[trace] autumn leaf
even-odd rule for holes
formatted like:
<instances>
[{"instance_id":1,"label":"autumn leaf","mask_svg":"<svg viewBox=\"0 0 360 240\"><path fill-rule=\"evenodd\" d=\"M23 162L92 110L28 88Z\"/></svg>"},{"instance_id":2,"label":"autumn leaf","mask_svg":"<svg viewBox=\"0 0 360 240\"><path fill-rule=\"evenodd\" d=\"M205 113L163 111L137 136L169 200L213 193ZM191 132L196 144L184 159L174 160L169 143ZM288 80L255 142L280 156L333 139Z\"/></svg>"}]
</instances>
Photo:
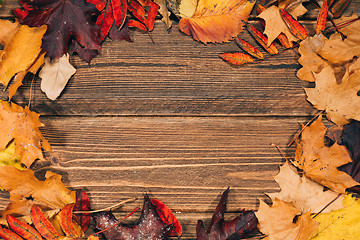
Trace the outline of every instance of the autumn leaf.
<instances>
[{"instance_id":1,"label":"autumn leaf","mask_svg":"<svg viewBox=\"0 0 360 240\"><path fill-rule=\"evenodd\" d=\"M348 152L345 146L341 146L336 143L329 147L325 146L324 141L324 137L327 129L322 122L321 116L316 120L303 130L300 141L297 144L294 164L299 168L303 170L305 175L311 179L325 186L338 193L344 193L347 188L357 185L359 184L355 181L347 174L338 170L339 167L352 161Z\"/></svg>"},{"instance_id":2,"label":"autumn leaf","mask_svg":"<svg viewBox=\"0 0 360 240\"><path fill-rule=\"evenodd\" d=\"M173 228L172 224L168 224L162 221L161 217L160 217L156 207L151 201L147 193L144 197L144 201L141 215L139 221L132 228L127 225L117 221L111 212L104 212L96 213L92 215L96 223L95 227L100 230L108 229L103 232L107 240L108 239L166 239L170 233ZM176 220L175 216L172 217Z\"/></svg>"},{"instance_id":3,"label":"autumn leaf","mask_svg":"<svg viewBox=\"0 0 360 240\"><path fill-rule=\"evenodd\" d=\"M164 23L165 24L167 29L170 29L172 26L172 21L170 19L170 13L167 8L166 0L154 0L154 1L158 6L159 4L159 13L162 17L162 19L161 19Z\"/></svg>"},{"instance_id":4,"label":"autumn leaf","mask_svg":"<svg viewBox=\"0 0 360 240\"><path fill-rule=\"evenodd\" d=\"M8 144L13 140L15 144L15 153L13 154L20 156L21 163L28 167L37 159L43 160L43 156L41 146L47 151L51 150L50 145L40 132L39 127L45 126L39 121L39 114L30 111L28 107L23 108L20 106L13 103L5 102L0 100L0 149L5 149Z\"/></svg>"},{"instance_id":5,"label":"autumn leaf","mask_svg":"<svg viewBox=\"0 0 360 240\"><path fill-rule=\"evenodd\" d=\"M268 38L256 28L253 26L249 24L247 26L248 31L261 46L272 55L278 54L278 50L274 44L272 43L271 42L268 47L268 43Z\"/></svg>"},{"instance_id":6,"label":"autumn leaf","mask_svg":"<svg viewBox=\"0 0 360 240\"><path fill-rule=\"evenodd\" d=\"M218 204L215 210L212 218L207 232L205 230L204 225L202 220L199 220L196 227L197 237L198 240L215 239L238 239L243 238L249 233L256 229L258 221L253 211L244 211L237 217L231 221L227 222L224 219L224 214L226 210L226 204L228 196L229 188L224 191Z\"/></svg>"},{"instance_id":7,"label":"autumn leaf","mask_svg":"<svg viewBox=\"0 0 360 240\"><path fill-rule=\"evenodd\" d=\"M250 44L244 40L238 37L235 37L235 40L238 46L249 54L259 59L264 59L264 55L256 48L254 47Z\"/></svg>"},{"instance_id":8,"label":"autumn leaf","mask_svg":"<svg viewBox=\"0 0 360 240\"><path fill-rule=\"evenodd\" d=\"M0 151L0 166L8 166L6 165L13 166L19 170L23 170L25 169L21 164L20 158L22 158L18 155L15 155L15 145L14 141L11 141L4 149Z\"/></svg>"},{"instance_id":9,"label":"autumn leaf","mask_svg":"<svg viewBox=\"0 0 360 240\"><path fill-rule=\"evenodd\" d=\"M344 195L338 196L339 194L334 192L330 190L325 191L323 186L311 180L304 176L300 177L297 172L297 171L292 168L289 162L285 162L283 166L280 167L280 172L275 176L275 180L279 185L281 189L281 192L268 194L274 202L275 198L287 202L292 202L296 208L302 212L300 213L305 213L309 211L312 213L324 212L328 212L342 208L343 208L342 201L344 199ZM328 206L326 205L332 202L332 203ZM335 199L336 199L333 203L332 201ZM322 209L327 206L324 210Z\"/></svg>"},{"instance_id":10,"label":"autumn leaf","mask_svg":"<svg viewBox=\"0 0 360 240\"><path fill-rule=\"evenodd\" d=\"M46 209L59 209L63 207L67 204L74 203L75 201L75 192L71 191L65 187L61 180L61 176L55 173L48 171L45 175L46 180L41 181L36 178L32 170L28 169L21 171L11 166L0 167L0 187L9 192L10 194L10 204L0 213L1 219L0 221L3 225L6 215L12 214L18 216L30 215L30 210L33 205L38 205Z\"/></svg>"},{"instance_id":11,"label":"autumn leaf","mask_svg":"<svg viewBox=\"0 0 360 240\"><path fill-rule=\"evenodd\" d=\"M355 240L359 238L360 234L360 204L359 200L354 197L348 194L343 201L345 208L335 211L328 213L322 213L316 216L315 220L320 223L317 231L311 239L316 240L326 240L351 239Z\"/></svg>"},{"instance_id":12,"label":"autumn leaf","mask_svg":"<svg viewBox=\"0 0 360 240\"><path fill-rule=\"evenodd\" d=\"M0 27L5 30L0 35L0 43L5 47L1 53L0 68L0 82L6 87L10 81L13 76L19 72L28 71L31 66L35 61L38 57L41 51L42 38L46 30L46 26L42 26L30 28L29 26L21 25L17 22L12 23L8 21L4 20L0 20Z\"/></svg>"},{"instance_id":13,"label":"autumn leaf","mask_svg":"<svg viewBox=\"0 0 360 240\"><path fill-rule=\"evenodd\" d=\"M265 23L265 27L264 34L267 35L268 39L267 46L268 46L282 33L284 33L290 42L295 41L295 42L299 40L299 39L292 34L284 21L281 16L279 8L275 6L271 6L258 15L258 17L264 19Z\"/></svg>"},{"instance_id":14,"label":"autumn leaf","mask_svg":"<svg viewBox=\"0 0 360 240\"><path fill-rule=\"evenodd\" d=\"M245 54L240 52L236 52L234 53L224 53L219 55L220 58L235 65L242 65L248 63L254 62L254 58L253 60L248 54Z\"/></svg>"},{"instance_id":15,"label":"autumn leaf","mask_svg":"<svg viewBox=\"0 0 360 240\"><path fill-rule=\"evenodd\" d=\"M191 18L195 12L198 4L199 0L181 0L179 6L178 5L178 10L182 17Z\"/></svg>"},{"instance_id":16,"label":"autumn leaf","mask_svg":"<svg viewBox=\"0 0 360 240\"><path fill-rule=\"evenodd\" d=\"M89 211L91 210L90 205L90 201L89 197L87 193L81 189L77 189L79 190L76 190L76 202L75 202L73 210L76 211ZM77 223L81 226L83 232L86 232L90 225L91 217L91 215L87 213L77 213L75 214Z\"/></svg>"},{"instance_id":17,"label":"autumn leaf","mask_svg":"<svg viewBox=\"0 0 360 240\"><path fill-rule=\"evenodd\" d=\"M69 54L64 54L61 58L50 61L50 58L45 58L45 64L41 70L38 76L42 79L41 86L41 90L46 93L47 97L52 100L55 100L60 94L65 87L68 81L73 74L75 74L76 70L69 62Z\"/></svg>"},{"instance_id":18,"label":"autumn leaf","mask_svg":"<svg viewBox=\"0 0 360 240\"><path fill-rule=\"evenodd\" d=\"M258 227L260 231L264 234L269 235L264 239L271 240L306 240L310 238L316 230L318 228L318 224L311 218L310 211L306 213L301 215L301 211L295 207L293 203L283 201L275 198L271 207L261 200L260 201L260 205L258 210L255 214L259 222ZM294 221L295 216L298 216L295 222Z\"/></svg>"},{"instance_id":19,"label":"autumn leaf","mask_svg":"<svg viewBox=\"0 0 360 240\"><path fill-rule=\"evenodd\" d=\"M85 1L87 0L58 0L52 1L30 0L21 1L26 13L22 15L17 14L18 11L14 11L15 15L20 18L20 23L28 25L32 27L38 27L42 25L47 25L48 29L43 38L42 48L47 52L47 55L51 60L59 58L67 53L69 40L73 38L83 47L88 50L92 50L96 51L101 49L98 37L99 30L91 20L92 14L99 13L94 5Z\"/></svg>"},{"instance_id":20,"label":"autumn leaf","mask_svg":"<svg viewBox=\"0 0 360 240\"><path fill-rule=\"evenodd\" d=\"M251 3L245 0L212 0L208 1L204 0L199 0L195 11L191 18L182 18L179 23L180 30L186 34L191 36L196 40L205 43L211 42L212 43L216 43L227 42L237 35L243 30L244 22L247 22L247 19L253 7L255 2Z\"/></svg>"},{"instance_id":21,"label":"autumn leaf","mask_svg":"<svg viewBox=\"0 0 360 240\"><path fill-rule=\"evenodd\" d=\"M301 40L303 40L307 38L308 36L308 34L305 28L286 10L282 9L280 9L280 14L282 18L288 27L291 33L296 37Z\"/></svg>"}]
</instances>

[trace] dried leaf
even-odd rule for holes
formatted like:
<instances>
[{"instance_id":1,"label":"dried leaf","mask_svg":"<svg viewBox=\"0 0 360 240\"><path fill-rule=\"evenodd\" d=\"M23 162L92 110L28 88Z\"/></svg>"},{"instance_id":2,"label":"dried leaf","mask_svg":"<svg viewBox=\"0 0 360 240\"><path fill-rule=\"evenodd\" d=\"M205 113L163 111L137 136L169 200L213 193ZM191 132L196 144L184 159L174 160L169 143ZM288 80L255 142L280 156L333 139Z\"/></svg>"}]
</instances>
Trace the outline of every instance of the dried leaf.
<instances>
[{"instance_id":1,"label":"dried leaf","mask_svg":"<svg viewBox=\"0 0 360 240\"><path fill-rule=\"evenodd\" d=\"M228 62L235 65L242 65L248 63L254 62L254 60L249 55L239 52L235 52L237 53L224 53L219 55L219 57Z\"/></svg>"},{"instance_id":2,"label":"dried leaf","mask_svg":"<svg viewBox=\"0 0 360 240\"><path fill-rule=\"evenodd\" d=\"M4 219L6 215L12 214L21 216L30 215L30 210L33 205L37 205L47 209L58 209L63 207L67 204L75 202L75 193L66 188L64 184L61 181L61 176L55 173L48 171L45 176L45 181L39 181L34 175L33 171L28 169L23 171L21 171L11 166L5 166L0 168L0 187L9 192L10 194L10 204L0 213L1 217L0 223L4 224L5 223Z\"/></svg>"},{"instance_id":3,"label":"dried leaf","mask_svg":"<svg viewBox=\"0 0 360 240\"><path fill-rule=\"evenodd\" d=\"M5 240L23 240L23 238L22 238L18 235L12 231L5 228L2 228L0 225L0 237L4 239Z\"/></svg>"},{"instance_id":4,"label":"dried leaf","mask_svg":"<svg viewBox=\"0 0 360 240\"><path fill-rule=\"evenodd\" d=\"M289 14L286 10L280 9L280 14L282 18L287 25L291 33L296 37L301 40L303 40L307 38L308 36L308 34L305 28L295 19Z\"/></svg>"},{"instance_id":5,"label":"dried leaf","mask_svg":"<svg viewBox=\"0 0 360 240\"><path fill-rule=\"evenodd\" d=\"M195 12L199 1L197 0L181 0L181 1L179 5L178 10L182 17L191 18Z\"/></svg>"},{"instance_id":6,"label":"dried leaf","mask_svg":"<svg viewBox=\"0 0 360 240\"><path fill-rule=\"evenodd\" d=\"M323 0L323 4L321 8L317 19L316 30L316 34L318 34L324 31L326 25L328 13L329 8L328 1L329 0Z\"/></svg>"},{"instance_id":7,"label":"dried leaf","mask_svg":"<svg viewBox=\"0 0 360 240\"><path fill-rule=\"evenodd\" d=\"M167 29L170 29L172 26L172 21L170 19L170 13L167 8L166 1L167 0L154 0L155 3L159 5L159 13L162 17L162 19L161 19L165 24Z\"/></svg>"},{"instance_id":8,"label":"dried leaf","mask_svg":"<svg viewBox=\"0 0 360 240\"><path fill-rule=\"evenodd\" d=\"M350 0L341 0L337 1L331 8L331 12L333 13L334 18L338 18L347 6L349 4Z\"/></svg>"},{"instance_id":9,"label":"dried leaf","mask_svg":"<svg viewBox=\"0 0 360 240\"><path fill-rule=\"evenodd\" d=\"M49 99L54 100L58 97L65 87L68 81L73 74L75 74L76 70L69 62L69 54L64 54L62 57L51 62L49 57L45 58L45 64L41 71L40 70L39 76L42 80L41 85L41 90L46 93L46 95Z\"/></svg>"},{"instance_id":10,"label":"dried leaf","mask_svg":"<svg viewBox=\"0 0 360 240\"><path fill-rule=\"evenodd\" d=\"M49 143L44 138L39 129L39 127L45 126L39 121L39 114L30 111L28 107L23 108L13 103L4 102L0 100L0 149L4 149L8 145L10 141L14 140L15 144L15 155L21 156L21 163L25 164L28 168L37 159L43 159L41 146L47 151L51 150Z\"/></svg>"},{"instance_id":11,"label":"dried leaf","mask_svg":"<svg viewBox=\"0 0 360 240\"><path fill-rule=\"evenodd\" d=\"M282 166L280 168L280 172L275 176L275 180L279 185L281 189L281 192L268 194L274 202L275 198L276 198L286 202L292 202L296 208L302 213L305 213L309 211L312 213L324 212L328 212L339 209L343 208L342 202L344 198L344 194L338 197L339 194L334 192L330 190L325 191L323 186L311 180L304 176L300 177L296 171L291 168L290 164L287 162ZM322 211L325 206L331 202L332 203ZM334 202L331 201L337 198Z\"/></svg>"},{"instance_id":12,"label":"dried leaf","mask_svg":"<svg viewBox=\"0 0 360 240\"><path fill-rule=\"evenodd\" d=\"M73 222L72 218L73 214L72 213L74 204L69 204L65 206L64 206L60 212L59 214L60 224L63 231L67 237L74 238L78 238L83 236L83 233L80 227L81 226L79 226Z\"/></svg>"},{"instance_id":13,"label":"dried leaf","mask_svg":"<svg viewBox=\"0 0 360 240\"><path fill-rule=\"evenodd\" d=\"M42 240L42 238L40 234L34 228L27 224L10 215L7 215L6 217L9 227L15 232L25 239L30 240Z\"/></svg>"},{"instance_id":14,"label":"dried leaf","mask_svg":"<svg viewBox=\"0 0 360 240\"><path fill-rule=\"evenodd\" d=\"M322 122L321 116L316 120L303 130L301 138L296 147L295 160L294 164L299 168L303 170L305 175L311 179L339 193L344 193L347 188L357 185L359 184L355 181L347 174L338 170L339 167L352 161L348 152L345 146L341 146L336 143L329 147L325 146L324 141L324 137L327 129Z\"/></svg>"},{"instance_id":15,"label":"dried leaf","mask_svg":"<svg viewBox=\"0 0 360 240\"><path fill-rule=\"evenodd\" d=\"M156 199L151 199L151 203L155 206L161 220L166 224L170 226L171 224L172 228L170 231L169 236L181 236L182 234L182 227L179 222L174 215L170 209L162 202Z\"/></svg>"},{"instance_id":16,"label":"dried leaf","mask_svg":"<svg viewBox=\"0 0 360 240\"><path fill-rule=\"evenodd\" d=\"M74 205L74 211L89 211L91 210L90 205L90 201L89 197L86 192L81 189L78 189L76 192L76 201ZM86 232L90 225L91 217L91 215L87 213L77 213L76 215L75 213L77 223L81 226L83 232Z\"/></svg>"},{"instance_id":17,"label":"dried leaf","mask_svg":"<svg viewBox=\"0 0 360 240\"><path fill-rule=\"evenodd\" d=\"M278 51L275 45L272 42L268 47L267 44L268 40L266 36L265 36L253 26L252 25L248 25L248 30L253 37L254 37L257 42L261 44L264 48L266 50L271 54L273 55L278 54Z\"/></svg>"},{"instance_id":18,"label":"dried leaf","mask_svg":"<svg viewBox=\"0 0 360 240\"><path fill-rule=\"evenodd\" d=\"M256 48L252 46L252 45L238 37L235 37L235 40L238 46L251 55L259 59L264 59L264 55Z\"/></svg>"},{"instance_id":19,"label":"dried leaf","mask_svg":"<svg viewBox=\"0 0 360 240\"><path fill-rule=\"evenodd\" d=\"M258 17L264 19L265 23L266 23L264 33L268 38L267 46L269 46L281 33L285 34L287 38L290 42L294 41L298 41L298 38L293 35L290 31L287 25L281 17L279 8L275 6L271 6L263 11Z\"/></svg>"},{"instance_id":20,"label":"dried leaf","mask_svg":"<svg viewBox=\"0 0 360 240\"><path fill-rule=\"evenodd\" d=\"M30 213L32 221L34 225L37 230L45 239L50 240L56 239L60 238L60 235L45 216L41 209L37 206L33 206Z\"/></svg>"},{"instance_id":21,"label":"dried leaf","mask_svg":"<svg viewBox=\"0 0 360 240\"><path fill-rule=\"evenodd\" d=\"M15 155L15 145L14 141L12 141L1 151L0 152L0 166L12 166L20 170L24 170L25 168L21 165L20 156L21 155Z\"/></svg>"},{"instance_id":22,"label":"dried leaf","mask_svg":"<svg viewBox=\"0 0 360 240\"><path fill-rule=\"evenodd\" d=\"M196 10L191 18L182 18L179 23L180 30L186 34L191 36L196 40L205 43L211 42L212 43L216 43L227 42L237 35L242 31L244 23L247 19L253 7L255 2L251 3L244 0L200 0L197 5Z\"/></svg>"}]
</instances>

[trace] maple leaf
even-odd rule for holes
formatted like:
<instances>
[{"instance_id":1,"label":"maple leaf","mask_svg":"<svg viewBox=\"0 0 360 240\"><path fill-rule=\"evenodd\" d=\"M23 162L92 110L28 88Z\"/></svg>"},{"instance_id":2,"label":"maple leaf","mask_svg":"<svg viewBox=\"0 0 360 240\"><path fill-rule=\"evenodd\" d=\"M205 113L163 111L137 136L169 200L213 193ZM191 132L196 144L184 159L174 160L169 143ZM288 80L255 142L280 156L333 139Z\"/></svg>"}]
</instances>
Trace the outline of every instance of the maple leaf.
<instances>
[{"instance_id":1,"label":"maple leaf","mask_svg":"<svg viewBox=\"0 0 360 240\"><path fill-rule=\"evenodd\" d=\"M207 232L205 230L204 225L202 220L199 220L196 227L197 237L198 240L217 239L239 239L245 237L249 233L256 229L258 221L253 211L244 211L236 218L229 222L225 222L224 218L224 214L226 210L226 203L228 195L229 188L224 191L218 204L215 210L212 218Z\"/></svg>"},{"instance_id":2,"label":"maple leaf","mask_svg":"<svg viewBox=\"0 0 360 240\"><path fill-rule=\"evenodd\" d=\"M4 102L0 100L0 149L5 149L8 144L13 140L15 144L15 155L19 155L22 163L28 167L37 159L43 160L43 156L41 146L47 151L51 151L51 147L38 128L44 126L39 120L39 114L30 111L28 107L23 108L20 106L13 103Z\"/></svg>"},{"instance_id":3,"label":"maple leaf","mask_svg":"<svg viewBox=\"0 0 360 240\"><path fill-rule=\"evenodd\" d=\"M317 231L311 239L318 240L334 240L343 239L354 240L359 239L360 233L360 204L359 200L354 197L347 195L343 201L345 208L335 211L328 213L322 213L315 217L315 220L320 223Z\"/></svg>"},{"instance_id":4,"label":"maple leaf","mask_svg":"<svg viewBox=\"0 0 360 240\"><path fill-rule=\"evenodd\" d=\"M111 212L106 212L96 213L92 215L96 223L95 227L100 230L108 229L103 233L107 239L166 239L170 234L174 226L170 223L165 223L159 215L159 213L156 207L152 202L147 194L145 194L143 206L141 215L139 221L132 228L127 225L117 221ZM176 220L175 216L172 217Z\"/></svg>"},{"instance_id":5,"label":"maple leaf","mask_svg":"<svg viewBox=\"0 0 360 240\"><path fill-rule=\"evenodd\" d=\"M74 203L75 201L75 192L67 189L61 180L61 176L55 173L48 171L45 175L46 180L41 181L36 178L32 170L28 169L21 171L12 166L4 166L0 168L0 187L10 193L10 204L0 213L1 217L1 223L4 223L5 215L13 214L17 216L30 215L30 210L33 205L38 205L46 209L59 209L63 207L67 204Z\"/></svg>"},{"instance_id":6,"label":"maple leaf","mask_svg":"<svg viewBox=\"0 0 360 240\"><path fill-rule=\"evenodd\" d=\"M69 54L64 54L62 57L51 62L49 58L45 58L45 64L41 70L38 76L42 79L41 86L41 90L46 93L46 95L49 99L54 100L57 98L65 87L68 81L73 74L75 74L76 70L69 62Z\"/></svg>"},{"instance_id":7,"label":"maple leaf","mask_svg":"<svg viewBox=\"0 0 360 240\"><path fill-rule=\"evenodd\" d=\"M43 36L46 30L46 26L30 28L29 26L21 25L17 22L12 23L9 21L4 20L0 20L0 25L1 29L4 29L0 35L0 42L4 48L1 53L0 66L0 82L6 87L14 75L20 72L26 72L30 69L33 64L37 59L41 51L41 45Z\"/></svg>"},{"instance_id":8,"label":"maple leaf","mask_svg":"<svg viewBox=\"0 0 360 240\"><path fill-rule=\"evenodd\" d=\"M97 14L98 12L94 4L88 3L84 0L57 0L53 1L31 0L22 0L21 3L25 9L26 14L22 15L16 14L20 11L14 11L15 15L20 18L21 23L34 27L34 26L38 27L42 25L47 25L48 29L43 38L42 48L47 52L47 55L51 60L59 58L67 53L69 40L73 37L83 47L88 50L100 50L101 48L98 37L99 28L92 22L91 17L92 14Z\"/></svg>"},{"instance_id":9,"label":"maple leaf","mask_svg":"<svg viewBox=\"0 0 360 240\"><path fill-rule=\"evenodd\" d=\"M280 14L279 8L275 6L271 6L263 11L262 13L258 15L258 17L264 19L265 23L266 23L264 33L265 34L267 35L268 39L267 45L269 46L281 33L284 33L290 42L295 41L295 42L299 40L298 38L293 35L290 31L288 27L282 18Z\"/></svg>"},{"instance_id":10,"label":"maple leaf","mask_svg":"<svg viewBox=\"0 0 360 240\"><path fill-rule=\"evenodd\" d=\"M283 166L280 167L280 172L275 176L275 180L279 185L282 191L278 193L272 193L268 194L274 202L275 198L276 198L286 202L292 202L297 209L301 211L301 213L305 213L309 211L312 213L324 212L328 212L342 208L343 208L342 202L344 198L344 194L338 197L339 194L334 192L330 190L325 191L323 186L311 180L304 176L300 177L296 170L292 169L289 162L285 162ZM331 201L332 203L323 210L326 205L330 203ZM332 201L335 199L336 199L333 203Z\"/></svg>"},{"instance_id":11,"label":"maple leaf","mask_svg":"<svg viewBox=\"0 0 360 240\"><path fill-rule=\"evenodd\" d=\"M357 185L359 184L355 181L347 174L338 170L339 167L352 161L348 151L345 146L341 146L336 143L329 147L325 146L324 141L324 137L327 129L322 122L322 118L321 116L309 126L304 129L302 133L301 139L297 144L294 164L299 168L303 170L305 175L311 179L325 186L338 193L344 193L347 188Z\"/></svg>"},{"instance_id":12,"label":"maple leaf","mask_svg":"<svg viewBox=\"0 0 360 240\"><path fill-rule=\"evenodd\" d=\"M211 42L212 43L216 43L227 42L237 35L243 30L244 22L246 22L255 2L251 3L245 0L203 0L199 0L195 11L191 18L182 18L179 23L180 30L186 34L191 36L196 40L205 43Z\"/></svg>"},{"instance_id":13,"label":"maple leaf","mask_svg":"<svg viewBox=\"0 0 360 240\"><path fill-rule=\"evenodd\" d=\"M264 239L273 240L306 240L310 238L316 230L319 225L311 218L310 211L302 215L300 210L295 207L293 203L286 202L275 198L271 207L261 200L260 201L260 205L258 210L255 214L259 222L258 227L261 232L269 236ZM295 223L294 221L294 217L299 216Z\"/></svg>"}]
</instances>

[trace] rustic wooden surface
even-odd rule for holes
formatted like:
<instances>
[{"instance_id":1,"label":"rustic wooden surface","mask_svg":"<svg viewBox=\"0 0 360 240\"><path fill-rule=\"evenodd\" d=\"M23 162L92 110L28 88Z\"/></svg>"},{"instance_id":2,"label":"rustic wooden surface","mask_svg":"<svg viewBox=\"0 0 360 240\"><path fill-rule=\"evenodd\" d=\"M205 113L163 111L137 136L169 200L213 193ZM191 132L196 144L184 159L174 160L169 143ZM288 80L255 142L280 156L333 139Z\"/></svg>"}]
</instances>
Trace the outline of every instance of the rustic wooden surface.
<instances>
[{"instance_id":1,"label":"rustic wooden surface","mask_svg":"<svg viewBox=\"0 0 360 240\"><path fill-rule=\"evenodd\" d=\"M41 120L46 126L41 130L54 148L47 162L37 162L33 167L38 177L42 179L46 170L62 173L65 184L74 188L82 188L90 193L94 210L105 207L136 196L136 201L128 204L116 212L117 217L124 216L142 202L142 196L146 193L166 203L176 214L184 228L183 239L194 239L196 221L202 218L207 224L223 190L230 186L227 219L233 218L242 209L257 209L258 198L266 199L265 193L278 191L278 187L273 178L283 160L272 143L279 145L291 157L295 149L285 147L293 138L301 124L312 118L317 112L306 100L303 88L310 85L296 78L296 73L300 66L297 62L298 54L293 50L286 51L265 61L240 67L233 67L217 58L218 53L240 50L234 42L223 44L201 44L180 33L176 24L168 34L163 24L158 21L152 34L155 44L151 43L148 35L137 31L131 31L133 43L106 40L100 55L89 64L74 56L70 59L77 71L58 100L50 102L40 90L40 79L35 76L30 103L31 109L42 114ZM29 104L31 75L12 100L24 106ZM7 0L0 11L0 17L11 18L10 10L18 5L15 0ZM352 1L346 13L359 12L360 1ZM4 208L8 201L7 193L1 193L0 204ZM306 25L311 32L315 22L304 19ZM243 38L256 45L248 34L244 33ZM1 92L0 97L7 100L7 92ZM130 220L137 218L140 213L136 213ZM308 14L308 20L314 15Z\"/></svg>"}]
</instances>

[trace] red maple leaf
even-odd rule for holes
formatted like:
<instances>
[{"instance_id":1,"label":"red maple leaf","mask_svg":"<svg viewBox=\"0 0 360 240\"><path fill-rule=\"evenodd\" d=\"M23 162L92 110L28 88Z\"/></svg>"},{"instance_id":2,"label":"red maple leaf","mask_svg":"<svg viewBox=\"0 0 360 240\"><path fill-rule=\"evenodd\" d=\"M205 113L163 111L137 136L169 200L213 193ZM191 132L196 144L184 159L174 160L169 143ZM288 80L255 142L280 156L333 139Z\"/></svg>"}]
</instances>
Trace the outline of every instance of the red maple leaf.
<instances>
[{"instance_id":1,"label":"red maple leaf","mask_svg":"<svg viewBox=\"0 0 360 240\"><path fill-rule=\"evenodd\" d=\"M68 51L69 40L73 38L81 46L85 52L93 52L101 49L98 37L99 32L98 28L91 19L93 14L99 14L96 8L93 4L85 2L87 0L20 0L20 4L24 7L21 9L15 9L14 14L19 18L21 23L33 27L38 27L45 24L49 27L43 38L42 48L47 52L47 56L52 60L53 59L59 58ZM83 57L81 52L79 52L79 56Z\"/></svg>"}]
</instances>

